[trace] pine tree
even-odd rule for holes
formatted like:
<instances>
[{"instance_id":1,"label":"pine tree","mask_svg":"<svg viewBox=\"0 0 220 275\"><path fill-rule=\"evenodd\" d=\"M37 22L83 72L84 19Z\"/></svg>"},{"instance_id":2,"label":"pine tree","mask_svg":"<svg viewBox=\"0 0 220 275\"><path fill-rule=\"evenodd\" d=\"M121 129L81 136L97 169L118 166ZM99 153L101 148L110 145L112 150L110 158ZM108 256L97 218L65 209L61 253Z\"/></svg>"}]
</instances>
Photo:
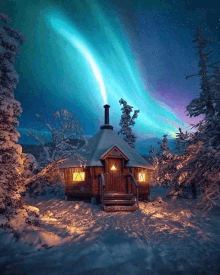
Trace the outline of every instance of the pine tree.
<instances>
[{"instance_id":1,"label":"pine tree","mask_svg":"<svg viewBox=\"0 0 220 275\"><path fill-rule=\"evenodd\" d=\"M199 57L200 62L199 60L198 66L200 67L199 73L194 75L187 76L186 79L192 76L194 76L198 75L200 78L200 87L201 91L199 97L192 100L188 106L186 107L190 117L196 117L202 114L206 116L215 114L214 113L214 109L212 100L213 98L211 86L211 73L209 69L209 67L213 64L210 64L210 55L212 51L207 52L206 48L213 42L211 39L207 39L203 37L203 33L200 26L198 26L197 29L197 33L194 40L193 41L195 44L194 48L198 49L197 53L196 53Z\"/></svg>"},{"instance_id":2,"label":"pine tree","mask_svg":"<svg viewBox=\"0 0 220 275\"><path fill-rule=\"evenodd\" d=\"M181 128L179 128L179 133L176 133L176 150L179 155L180 153L180 155L184 153L184 151L187 146L189 142L190 134L187 133L187 130L185 134L183 133Z\"/></svg>"},{"instance_id":3,"label":"pine tree","mask_svg":"<svg viewBox=\"0 0 220 275\"><path fill-rule=\"evenodd\" d=\"M158 154L154 146L151 145L149 150L149 154L147 158L147 162L148 160L149 162L154 168L154 170L152 174L151 175L151 183L153 186L157 186L161 184L155 179L157 178L158 166L159 165Z\"/></svg>"},{"instance_id":4,"label":"pine tree","mask_svg":"<svg viewBox=\"0 0 220 275\"><path fill-rule=\"evenodd\" d=\"M20 189L19 184L21 177L22 158L21 160L22 149L20 145L16 143L19 137L19 134L16 128L19 124L17 119L20 115L22 111L20 104L14 97L14 89L16 88L19 78L14 67L15 59L15 55L19 53L19 45L25 41L24 35L20 32L7 25L0 26L0 214L4 215L9 218L16 213L16 209L22 207L22 200L19 193ZM0 13L0 20L6 24L11 22L7 15Z\"/></svg>"},{"instance_id":5,"label":"pine tree","mask_svg":"<svg viewBox=\"0 0 220 275\"><path fill-rule=\"evenodd\" d=\"M154 167L155 169L152 175L151 180L152 184L156 186L158 185L162 185L169 186L172 180L172 172L169 168L172 163L173 156L174 155L169 152L170 148L167 144L168 142L167 135L166 133L163 137L162 141L157 143L160 145L159 150L157 153L154 147L150 147L150 153L149 151L151 163Z\"/></svg>"},{"instance_id":6,"label":"pine tree","mask_svg":"<svg viewBox=\"0 0 220 275\"><path fill-rule=\"evenodd\" d=\"M215 98L219 98L220 90L220 66L215 66L214 69L214 78L213 83L212 81L215 91Z\"/></svg>"},{"instance_id":7,"label":"pine tree","mask_svg":"<svg viewBox=\"0 0 220 275\"><path fill-rule=\"evenodd\" d=\"M195 199L199 193L199 200L202 205L207 208L211 208L215 204L220 202L220 182L219 178L220 172L220 160L219 156L220 142L220 130L219 107L219 67L215 67L210 62L209 55L212 53L205 50L212 41L204 38L201 28L198 26L196 37L194 41L196 45L194 47L198 49L199 61L198 65L200 69L198 74L200 78L200 87L201 91L198 98L194 99L187 107L188 115L192 117L203 115L204 119L192 127L197 128L196 132L190 137L188 147L186 147L184 155L182 156L183 162L183 167L177 171L175 178L179 181L180 186L185 187L191 187L192 194ZM214 73L210 69L214 67ZM213 64L220 63L218 61Z\"/></svg>"},{"instance_id":8,"label":"pine tree","mask_svg":"<svg viewBox=\"0 0 220 275\"><path fill-rule=\"evenodd\" d=\"M151 145L149 151L149 155L148 159L151 164L155 167L157 166L158 159L157 157L157 153L155 147Z\"/></svg>"},{"instance_id":9,"label":"pine tree","mask_svg":"<svg viewBox=\"0 0 220 275\"><path fill-rule=\"evenodd\" d=\"M211 43L211 39L204 39L201 27L198 27L196 37L194 40L196 49L198 49L199 61L198 65L200 69L198 74L189 76L188 77L199 75L200 79L200 87L201 91L198 98L191 101L187 108L189 117L196 117L200 115L204 116L203 120L193 127L198 129L192 134L185 134L180 130L177 136L178 149L182 150L182 155L172 155L166 152L166 139L160 145L160 154L159 163L154 176L157 181L161 184L168 184L171 188L171 195L193 197L195 200L199 194L199 204L204 208L209 209L216 204L220 205L220 118L219 114L220 98L220 68L210 63L209 56L212 52L207 52L206 47ZM214 72L210 71L214 66ZM217 64L218 61L213 64Z\"/></svg>"},{"instance_id":10,"label":"pine tree","mask_svg":"<svg viewBox=\"0 0 220 275\"><path fill-rule=\"evenodd\" d=\"M215 66L214 69L213 75L213 79L212 83L214 94L214 103L213 103L215 110L215 116L220 117L220 66Z\"/></svg>"},{"instance_id":11,"label":"pine tree","mask_svg":"<svg viewBox=\"0 0 220 275\"><path fill-rule=\"evenodd\" d=\"M167 143L168 143L167 134L163 135L163 137L162 142L158 142L159 146L160 144L159 149L159 155L162 156L166 156L166 155L170 149L170 148Z\"/></svg>"},{"instance_id":12,"label":"pine tree","mask_svg":"<svg viewBox=\"0 0 220 275\"><path fill-rule=\"evenodd\" d=\"M122 112L121 119L119 124L121 127L120 131L117 133L125 136L124 139L132 148L135 148L135 145L136 137L132 130L130 126L133 126L135 123L134 118L135 120L138 116L139 110L135 110L133 115L131 118L130 114L132 111L133 106L127 105L127 102L121 98L119 101L120 104L123 104L123 107L121 108Z\"/></svg>"}]
</instances>

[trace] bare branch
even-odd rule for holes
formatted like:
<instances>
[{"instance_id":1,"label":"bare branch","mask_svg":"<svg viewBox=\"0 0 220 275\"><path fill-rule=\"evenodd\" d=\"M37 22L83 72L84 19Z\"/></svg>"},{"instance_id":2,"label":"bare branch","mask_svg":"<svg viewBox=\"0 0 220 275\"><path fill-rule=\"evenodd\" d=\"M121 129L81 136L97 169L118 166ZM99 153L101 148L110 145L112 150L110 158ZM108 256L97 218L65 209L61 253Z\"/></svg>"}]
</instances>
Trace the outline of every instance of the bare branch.
<instances>
[{"instance_id":1,"label":"bare branch","mask_svg":"<svg viewBox=\"0 0 220 275\"><path fill-rule=\"evenodd\" d=\"M186 76L186 80L187 79L194 76L199 76L199 74L194 74L192 75Z\"/></svg>"}]
</instances>

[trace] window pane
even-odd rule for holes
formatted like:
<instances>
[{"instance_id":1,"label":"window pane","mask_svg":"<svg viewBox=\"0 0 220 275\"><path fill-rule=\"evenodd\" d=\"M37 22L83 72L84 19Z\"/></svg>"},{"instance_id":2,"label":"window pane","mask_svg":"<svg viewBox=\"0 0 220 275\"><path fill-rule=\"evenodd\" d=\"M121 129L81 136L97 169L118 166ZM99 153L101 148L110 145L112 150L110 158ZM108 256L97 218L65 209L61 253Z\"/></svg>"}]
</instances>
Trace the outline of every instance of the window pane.
<instances>
[{"instance_id":1,"label":"window pane","mask_svg":"<svg viewBox=\"0 0 220 275\"><path fill-rule=\"evenodd\" d=\"M77 172L73 173L73 181L84 181L85 179L85 172Z\"/></svg>"},{"instance_id":2,"label":"window pane","mask_svg":"<svg viewBox=\"0 0 220 275\"><path fill-rule=\"evenodd\" d=\"M146 182L145 181L145 174L143 173L139 173L139 178L138 176L139 180L140 181Z\"/></svg>"}]
</instances>

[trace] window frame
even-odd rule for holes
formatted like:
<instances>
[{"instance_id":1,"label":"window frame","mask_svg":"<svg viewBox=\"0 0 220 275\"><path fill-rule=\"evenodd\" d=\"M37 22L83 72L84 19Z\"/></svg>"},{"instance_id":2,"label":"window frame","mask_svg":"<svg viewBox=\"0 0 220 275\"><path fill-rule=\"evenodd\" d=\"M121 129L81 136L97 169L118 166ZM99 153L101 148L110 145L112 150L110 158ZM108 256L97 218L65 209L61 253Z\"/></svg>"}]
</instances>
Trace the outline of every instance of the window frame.
<instances>
[{"instance_id":1,"label":"window frame","mask_svg":"<svg viewBox=\"0 0 220 275\"><path fill-rule=\"evenodd\" d=\"M75 183L84 183L86 180L86 173L85 169L81 168L73 168L71 172L72 176L71 175L72 179L72 182ZM84 180L78 180L80 181L74 180L74 173L84 173Z\"/></svg>"}]
</instances>

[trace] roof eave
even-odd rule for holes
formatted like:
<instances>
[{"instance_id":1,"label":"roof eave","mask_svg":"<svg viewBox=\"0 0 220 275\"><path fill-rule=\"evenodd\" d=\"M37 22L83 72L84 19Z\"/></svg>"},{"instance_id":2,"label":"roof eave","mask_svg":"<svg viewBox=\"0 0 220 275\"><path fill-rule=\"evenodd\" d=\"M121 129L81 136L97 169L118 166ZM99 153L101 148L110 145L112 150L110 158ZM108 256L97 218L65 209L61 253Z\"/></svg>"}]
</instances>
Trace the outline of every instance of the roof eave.
<instances>
[{"instance_id":1,"label":"roof eave","mask_svg":"<svg viewBox=\"0 0 220 275\"><path fill-rule=\"evenodd\" d=\"M106 155L108 155L109 152L115 147L118 149L126 160L129 161L129 159L125 153L115 144L113 145L101 155L100 160L104 159Z\"/></svg>"}]
</instances>

